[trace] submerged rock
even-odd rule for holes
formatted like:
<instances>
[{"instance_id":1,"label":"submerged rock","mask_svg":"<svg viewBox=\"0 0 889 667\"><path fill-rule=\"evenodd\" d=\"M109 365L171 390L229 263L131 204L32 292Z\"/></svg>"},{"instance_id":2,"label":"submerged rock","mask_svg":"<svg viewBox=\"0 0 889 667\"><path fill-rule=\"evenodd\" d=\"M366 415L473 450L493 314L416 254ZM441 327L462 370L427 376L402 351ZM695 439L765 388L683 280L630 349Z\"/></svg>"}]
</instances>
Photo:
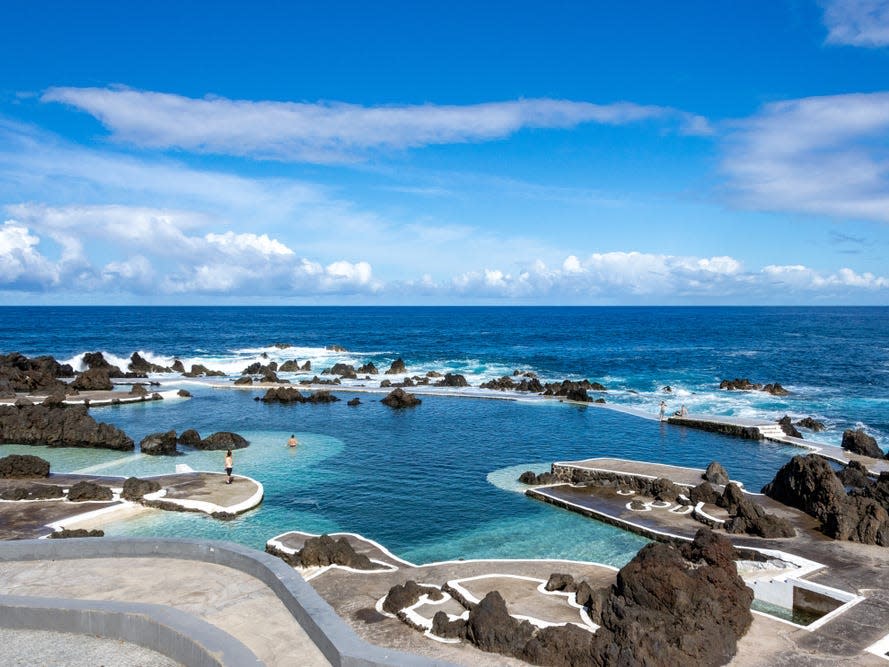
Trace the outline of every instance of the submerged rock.
<instances>
[{"instance_id":1,"label":"submerged rock","mask_svg":"<svg viewBox=\"0 0 889 667\"><path fill-rule=\"evenodd\" d=\"M360 399L357 397L353 397L355 398L350 399L347 403L348 406L353 407L360 405L361 403Z\"/></svg>"}]
</instances>

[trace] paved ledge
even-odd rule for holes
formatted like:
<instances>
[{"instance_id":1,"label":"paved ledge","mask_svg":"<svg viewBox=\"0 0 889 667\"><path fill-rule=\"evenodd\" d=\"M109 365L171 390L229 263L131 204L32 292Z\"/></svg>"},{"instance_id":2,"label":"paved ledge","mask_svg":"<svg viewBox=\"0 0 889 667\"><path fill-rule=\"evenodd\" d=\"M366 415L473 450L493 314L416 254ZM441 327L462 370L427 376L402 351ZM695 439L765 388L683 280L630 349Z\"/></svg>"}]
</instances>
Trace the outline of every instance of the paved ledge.
<instances>
[{"instance_id":1,"label":"paved ledge","mask_svg":"<svg viewBox=\"0 0 889 667\"><path fill-rule=\"evenodd\" d=\"M449 664L394 650L378 647L361 640L320 595L291 568L277 558L233 543L181 539L113 538L59 540L27 540L0 542L0 563L15 561L43 561L100 558L154 557L201 561L232 568L256 578L272 590L331 664L346 667L372 667L378 665L408 665L420 667Z\"/></svg>"},{"instance_id":2,"label":"paved ledge","mask_svg":"<svg viewBox=\"0 0 889 667\"><path fill-rule=\"evenodd\" d=\"M46 629L126 641L160 653L182 664L195 667L235 667L264 664L239 641L212 625L187 613L163 605L86 600L0 595L0 627L12 629L42 630Z\"/></svg>"}]
</instances>

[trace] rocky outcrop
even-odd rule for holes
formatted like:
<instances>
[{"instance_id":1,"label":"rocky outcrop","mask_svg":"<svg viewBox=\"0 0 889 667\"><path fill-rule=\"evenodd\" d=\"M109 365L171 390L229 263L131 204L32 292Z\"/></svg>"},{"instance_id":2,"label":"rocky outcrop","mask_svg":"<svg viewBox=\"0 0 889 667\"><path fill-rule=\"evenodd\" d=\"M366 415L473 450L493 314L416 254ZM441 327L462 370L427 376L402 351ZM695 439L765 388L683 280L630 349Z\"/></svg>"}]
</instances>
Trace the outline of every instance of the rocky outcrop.
<instances>
[{"instance_id":1,"label":"rocky outcrop","mask_svg":"<svg viewBox=\"0 0 889 667\"><path fill-rule=\"evenodd\" d=\"M334 345L329 345L324 348L329 351L340 352L347 352L348 350L344 347L339 345L333 344Z\"/></svg>"},{"instance_id":2,"label":"rocky outcrop","mask_svg":"<svg viewBox=\"0 0 889 667\"><path fill-rule=\"evenodd\" d=\"M853 460L848 463L843 469L836 473L837 477L844 486L858 489L867 488L873 481L870 477L867 469L861 462Z\"/></svg>"},{"instance_id":3,"label":"rocky outcrop","mask_svg":"<svg viewBox=\"0 0 889 667\"><path fill-rule=\"evenodd\" d=\"M135 383L130 387L129 395L133 396L137 396L144 397L148 395L148 391L143 383Z\"/></svg>"},{"instance_id":4,"label":"rocky outcrop","mask_svg":"<svg viewBox=\"0 0 889 667\"><path fill-rule=\"evenodd\" d=\"M407 392L400 388L396 388L380 401L390 407L398 409L412 407L419 405L422 401L412 394Z\"/></svg>"},{"instance_id":5,"label":"rocky outcrop","mask_svg":"<svg viewBox=\"0 0 889 667\"><path fill-rule=\"evenodd\" d=\"M724 527L727 532L734 534L748 534L766 538L775 538L792 537L796 534L790 522L783 518L768 513L758 504L747 497L735 483L728 483L717 503L729 512L730 518L725 522Z\"/></svg>"},{"instance_id":6,"label":"rocky outcrop","mask_svg":"<svg viewBox=\"0 0 889 667\"><path fill-rule=\"evenodd\" d=\"M783 388L780 383L771 383L763 385L757 383L753 383L747 378L736 378L732 380L723 379L720 383L719 388L728 390L757 391L762 391L773 395L782 396L789 395L790 392Z\"/></svg>"},{"instance_id":7,"label":"rocky outcrop","mask_svg":"<svg viewBox=\"0 0 889 667\"><path fill-rule=\"evenodd\" d=\"M73 502L96 501L109 501L113 499L113 493L110 488L88 481L79 481L70 487L68 494L68 501Z\"/></svg>"},{"instance_id":8,"label":"rocky outcrop","mask_svg":"<svg viewBox=\"0 0 889 667\"><path fill-rule=\"evenodd\" d=\"M64 497L63 489L59 486L46 484L32 484L30 485L8 489L0 493L0 499L5 500L39 500L60 499Z\"/></svg>"},{"instance_id":9,"label":"rocky outcrop","mask_svg":"<svg viewBox=\"0 0 889 667\"><path fill-rule=\"evenodd\" d=\"M212 377L221 377L226 375L225 372L212 370L201 364L193 364L189 372L183 372L182 375L186 377L197 377L201 376Z\"/></svg>"},{"instance_id":10,"label":"rocky outcrop","mask_svg":"<svg viewBox=\"0 0 889 667\"><path fill-rule=\"evenodd\" d=\"M243 385L248 386L253 385L253 379L249 376L244 375L235 380L234 383L236 385Z\"/></svg>"},{"instance_id":11,"label":"rocky outcrop","mask_svg":"<svg viewBox=\"0 0 889 667\"><path fill-rule=\"evenodd\" d=\"M375 375L379 373L377 367L372 363L368 362L357 369L357 373Z\"/></svg>"},{"instance_id":12,"label":"rocky outcrop","mask_svg":"<svg viewBox=\"0 0 889 667\"><path fill-rule=\"evenodd\" d=\"M153 493L159 491L161 487L160 483L154 480L145 480L134 477L130 477L124 481L121 497L127 500L134 501L139 501L147 494Z\"/></svg>"},{"instance_id":13,"label":"rocky outcrop","mask_svg":"<svg viewBox=\"0 0 889 667\"><path fill-rule=\"evenodd\" d=\"M0 458L0 478L45 478L49 476L50 470L50 463L42 458L31 455L23 455L13 454Z\"/></svg>"},{"instance_id":14,"label":"rocky outcrop","mask_svg":"<svg viewBox=\"0 0 889 667\"><path fill-rule=\"evenodd\" d=\"M453 387L468 387L469 384L463 375L457 374L447 373L443 378L435 383L436 386Z\"/></svg>"},{"instance_id":15,"label":"rocky outcrop","mask_svg":"<svg viewBox=\"0 0 889 667\"><path fill-rule=\"evenodd\" d=\"M803 438L802 433L797 429L788 415L785 415L777 421L784 433L789 436L797 438Z\"/></svg>"},{"instance_id":16,"label":"rocky outcrop","mask_svg":"<svg viewBox=\"0 0 889 667\"><path fill-rule=\"evenodd\" d=\"M53 447L92 447L126 451L134 450L134 443L125 433L112 425L96 422L88 413L87 408L82 406L52 407L45 405L33 405L21 407L0 406L0 443L10 443L30 445L47 445Z\"/></svg>"},{"instance_id":17,"label":"rocky outcrop","mask_svg":"<svg viewBox=\"0 0 889 667\"><path fill-rule=\"evenodd\" d=\"M544 387L543 396L551 396L564 397L568 400L586 402L592 402L592 398L588 396L588 391L607 391L606 387L596 382L590 382L586 379L579 381L573 381L565 379L560 383L547 383Z\"/></svg>"},{"instance_id":18,"label":"rocky outcrop","mask_svg":"<svg viewBox=\"0 0 889 667\"><path fill-rule=\"evenodd\" d=\"M343 363L337 363L332 367L323 371L322 370L322 375L337 375L346 379L357 379L356 371L352 365Z\"/></svg>"},{"instance_id":19,"label":"rocky outcrop","mask_svg":"<svg viewBox=\"0 0 889 667\"><path fill-rule=\"evenodd\" d=\"M281 365L278 369L279 372L295 373L301 371L298 360L287 360L281 364Z\"/></svg>"},{"instance_id":20,"label":"rocky outcrop","mask_svg":"<svg viewBox=\"0 0 889 667\"><path fill-rule=\"evenodd\" d=\"M78 538L89 537L104 537L104 531L100 529L63 529L52 532L48 537L52 539Z\"/></svg>"},{"instance_id":21,"label":"rocky outcrop","mask_svg":"<svg viewBox=\"0 0 889 667\"><path fill-rule=\"evenodd\" d=\"M176 450L177 436L175 429L167 432L150 434L140 441L140 450L143 454L152 455L176 455L180 453Z\"/></svg>"},{"instance_id":22,"label":"rocky outcrop","mask_svg":"<svg viewBox=\"0 0 889 667\"><path fill-rule=\"evenodd\" d=\"M889 546L889 515L886 508L875 499L862 494L847 495L842 483L826 460L815 455L796 456L778 471L774 479L763 488L763 493L783 503L797 508L821 521L821 531L834 539Z\"/></svg>"},{"instance_id":23,"label":"rocky outcrop","mask_svg":"<svg viewBox=\"0 0 889 667\"><path fill-rule=\"evenodd\" d=\"M181 360L175 359L171 366L171 370L178 373L185 374L185 368Z\"/></svg>"},{"instance_id":24,"label":"rocky outcrop","mask_svg":"<svg viewBox=\"0 0 889 667\"><path fill-rule=\"evenodd\" d=\"M708 504L716 504L720 497L720 496L714 488L709 482L704 481L697 486L692 488L687 494L690 501L694 504L701 502Z\"/></svg>"},{"instance_id":25,"label":"rocky outcrop","mask_svg":"<svg viewBox=\"0 0 889 667\"><path fill-rule=\"evenodd\" d=\"M149 362L142 357L138 352L134 352L131 357L128 367L131 371L144 374L151 373L170 373L174 371L171 368L165 367Z\"/></svg>"},{"instance_id":26,"label":"rocky outcrop","mask_svg":"<svg viewBox=\"0 0 889 667\"><path fill-rule=\"evenodd\" d=\"M372 562L367 555L357 553L345 537L335 540L330 536L326 534L320 536L307 539L300 550L293 554L289 554L271 547L266 547L268 552L278 556L291 565L298 567L322 567L332 565L337 565L362 570L371 570L384 568L383 566Z\"/></svg>"},{"instance_id":27,"label":"rocky outcrop","mask_svg":"<svg viewBox=\"0 0 889 667\"><path fill-rule=\"evenodd\" d=\"M347 405L351 407L355 407L361 404L361 402L359 398L358 397L354 397L347 402Z\"/></svg>"},{"instance_id":28,"label":"rocky outcrop","mask_svg":"<svg viewBox=\"0 0 889 667\"><path fill-rule=\"evenodd\" d=\"M710 483L722 486L729 483L729 477L727 471L716 461L712 461L707 467L705 471L702 475L703 479Z\"/></svg>"},{"instance_id":29,"label":"rocky outcrop","mask_svg":"<svg viewBox=\"0 0 889 667\"><path fill-rule=\"evenodd\" d=\"M416 604L423 595L427 595L430 600L441 600L443 596L439 590L435 588L426 586L420 586L415 580L409 580L402 584L398 584L391 587L384 600L382 607L388 613L395 614L408 607Z\"/></svg>"},{"instance_id":30,"label":"rocky outcrop","mask_svg":"<svg viewBox=\"0 0 889 667\"><path fill-rule=\"evenodd\" d=\"M875 439L867 434L863 429L852 430L848 429L843 432L841 447L853 453L874 458L884 458L884 453L879 447Z\"/></svg>"},{"instance_id":31,"label":"rocky outcrop","mask_svg":"<svg viewBox=\"0 0 889 667\"><path fill-rule=\"evenodd\" d=\"M796 422L796 426L802 427L810 430L814 432L820 432L826 429L824 423L816 420L811 417L806 417Z\"/></svg>"},{"instance_id":32,"label":"rocky outcrop","mask_svg":"<svg viewBox=\"0 0 889 667\"><path fill-rule=\"evenodd\" d=\"M551 472L545 472L537 474L530 470L524 472L519 476L518 481L524 484L537 486L540 485L546 485L554 483L557 481Z\"/></svg>"},{"instance_id":33,"label":"rocky outcrop","mask_svg":"<svg viewBox=\"0 0 889 667\"><path fill-rule=\"evenodd\" d=\"M113 385L110 378L108 370L104 368L92 368L81 373L71 382L70 387L82 391L109 391L113 389Z\"/></svg>"},{"instance_id":34,"label":"rocky outcrop","mask_svg":"<svg viewBox=\"0 0 889 667\"><path fill-rule=\"evenodd\" d=\"M177 443L193 447L199 445L202 440L198 431L194 429L186 429L179 437Z\"/></svg>"},{"instance_id":35,"label":"rocky outcrop","mask_svg":"<svg viewBox=\"0 0 889 667\"><path fill-rule=\"evenodd\" d=\"M325 379L321 379L316 374L312 379L308 380L303 380L298 383L301 385L339 385L341 384L339 376L331 380Z\"/></svg>"},{"instance_id":36,"label":"rocky outcrop","mask_svg":"<svg viewBox=\"0 0 889 667\"><path fill-rule=\"evenodd\" d=\"M279 387L269 389L263 397L256 399L267 403L330 403L339 401L340 399L328 391L320 390L314 392L307 396L302 394L300 391L292 387Z\"/></svg>"},{"instance_id":37,"label":"rocky outcrop","mask_svg":"<svg viewBox=\"0 0 889 667\"><path fill-rule=\"evenodd\" d=\"M510 376L503 376L503 377L491 380L480 385L480 388L504 391L509 390L526 392L541 393L544 391L544 387L536 377L524 377L517 384Z\"/></svg>"},{"instance_id":38,"label":"rocky outcrop","mask_svg":"<svg viewBox=\"0 0 889 667\"><path fill-rule=\"evenodd\" d=\"M404 374L407 372L405 364L403 359L399 358L392 362L389 369L384 373L388 375L399 374Z\"/></svg>"},{"instance_id":39,"label":"rocky outcrop","mask_svg":"<svg viewBox=\"0 0 889 667\"><path fill-rule=\"evenodd\" d=\"M16 352L5 355L0 355L0 394L8 398L12 398L16 392L38 393L51 393L57 391L64 391L66 386L59 378L73 377L74 373L72 367L67 364L59 364L53 357L45 356L30 358Z\"/></svg>"},{"instance_id":40,"label":"rocky outcrop","mask_svg":"<svg viewBox=\"0 0 889 667\"><path fill-rule=\"evenodd\" d=\"M249 441L236 433L223 431L214 433L206 438L202 439L199 443L192 445L194 448L205 450L227 450L242 449L249 446Z\"/></svg>"}]
</instances>

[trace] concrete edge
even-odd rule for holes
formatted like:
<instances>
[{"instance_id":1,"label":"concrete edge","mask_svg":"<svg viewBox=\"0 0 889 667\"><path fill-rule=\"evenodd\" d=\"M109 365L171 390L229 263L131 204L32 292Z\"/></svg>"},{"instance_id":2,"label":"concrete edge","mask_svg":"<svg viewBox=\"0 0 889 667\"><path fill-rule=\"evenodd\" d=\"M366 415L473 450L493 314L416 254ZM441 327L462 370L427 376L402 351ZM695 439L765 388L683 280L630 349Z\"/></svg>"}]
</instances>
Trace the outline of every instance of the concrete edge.
<instances>
[{"instance_id":1,"label":"concrete edge","mask_svg":"<svg viewBox=\"0 0 889 667\"><path fill-rule=\"evenodd\" d=\"M420 667L449 666L453 664L374 645L362 640L320 595L292 568L276 557L234 543L188 539L134 538L73 538L64 540L24 540L0 542L0 562L94 558L156 557L202 561L232 568L259 579L273 591L329 661L339 667L414 666Z\"/></svg>"},{"instance_id":2,"label":"concrete edge","mask_svg":"<svg viewBox=\"0 0 889 667\"><path fill-rule=\"evenodd\" d=\"M143 603L0 595L0 627L16 630L45 630L97 636L110 639L126 641L154 651L190 667L235 667L264 664L244 644L219 628L183 611L163 605Z\"/></svg>"}]
</instances>

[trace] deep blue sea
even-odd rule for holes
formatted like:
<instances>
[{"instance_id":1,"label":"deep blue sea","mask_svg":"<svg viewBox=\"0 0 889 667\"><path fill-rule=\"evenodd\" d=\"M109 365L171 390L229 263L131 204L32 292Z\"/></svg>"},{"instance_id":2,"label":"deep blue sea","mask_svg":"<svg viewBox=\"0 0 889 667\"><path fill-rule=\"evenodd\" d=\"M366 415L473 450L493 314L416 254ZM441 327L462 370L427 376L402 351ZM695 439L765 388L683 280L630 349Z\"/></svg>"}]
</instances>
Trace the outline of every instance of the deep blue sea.
<instances>
[{"instance_id":1,"label":"deep blue sea","mask_svg":"<svg viewBox=\"0 0 889 667\"><path fill-rule=\"evenodd\" d=\"M383 372L396 357L403 357L410 376L430 371L462 373L472 385L519 369L535 371L543 380L590 378L607 386L606 401L654 412L663 398L671 411L684 404L693 412L749 417L812 416L828 424L826 432L805 437L838 445L843 428L863 427L889 448L889 308L704 308L432 307L428 308L288 307L0 307L0 351L52 355L77 367L84 352L99 350L123 368L133 351L164 366L175 358L228 372L227 385L252 361L311 360L313 373L287 377L296 381L341 361L357 366L371 360ZM236 452L236 471L263 481L267 493L262 507L227 523L189 514L155 513L108 527L111 534L197 535L237 541L260 548L268 538L288 530L357 532L376 540L406 559L422 562L464 557L562 557L624 564L643 542L640 538L523 497L513 482L522 469L546 469L551 461L610 456L702 467L717 459L752 490L758 490L797 449L681 429L610 410L551 402L484 400L479 389L461 391L463 396L431 395L416 409L395 412L379 403L380 394L357 393L346 384L338 393L344 401L330 405L266 405L252 400L260 392L221 389L176 375L156 375L164 392L186 387L194 398L92 409L95 418L121 426L136 442L148 433L170 429L235 430L252 440L250 448ZM90 450L1 447L0 454L25 450L48 458L56 471L96 470L115 475L167 473L179 462L197 469L221 470L221 454L194 452L172 459ZM781 382L792 394L780 398L757 392L728 392L717 389L721 378L748 377L756 383ZM284 446L291 432L302 442L296 453ZM350 409L344 402L357 394L363 405ZM378 385L383 376L351 384ZM348 352L327 351L329 345L343 346Z\"/></svg>"}]
</instances>

